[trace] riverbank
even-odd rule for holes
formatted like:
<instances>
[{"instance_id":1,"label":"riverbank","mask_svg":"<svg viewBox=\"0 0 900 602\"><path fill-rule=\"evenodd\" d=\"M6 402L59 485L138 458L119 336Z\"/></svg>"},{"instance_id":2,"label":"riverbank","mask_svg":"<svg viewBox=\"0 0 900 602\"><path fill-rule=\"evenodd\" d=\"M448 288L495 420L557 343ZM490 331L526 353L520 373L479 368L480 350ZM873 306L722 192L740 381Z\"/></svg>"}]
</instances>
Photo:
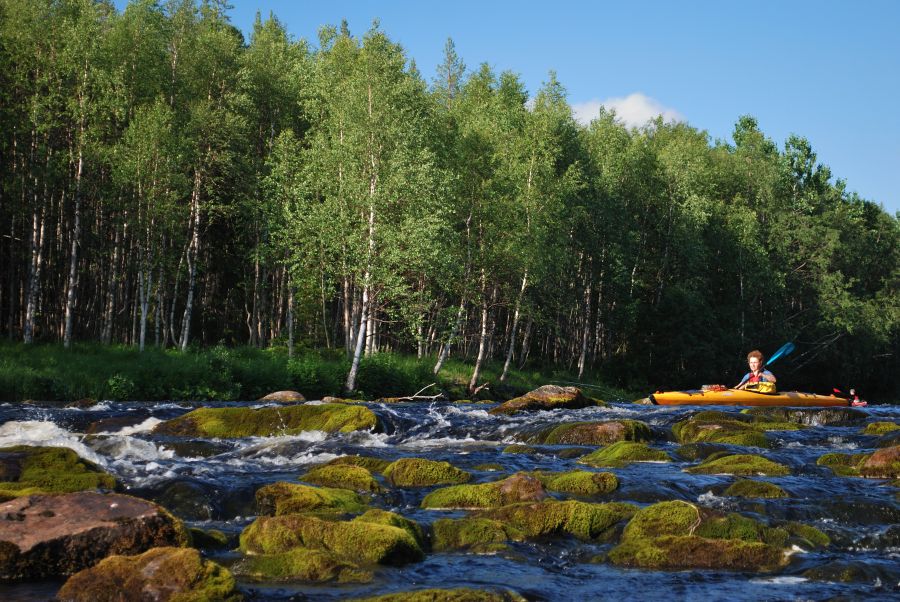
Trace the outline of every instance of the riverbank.
<instances>
[{"instance_id":1,"label":"riverbank","mask_svg":"<svg viewBox=\"0 0 900 602\"><path fill-rule=\"evenodd\" d=\"M83 399L126 401L199 400L254 400L276 390L297 390L310 400L341 393L350 362L339 349L307 351L289 359L285 348L259 349L249 347L192 349L185 352L148 348L143 352L129 346L90 344L75 344L68 350L59 345L30 345L3 343L0 347L0 401L69 401ZM453 400L468 398L467 383L472 371L472 365L450 358L437 378L432 373L434 359L388 353L381 353L362 360L355 397L367 400L412 394L433 383L423 394L432 395L442 391ZM512 370L504 384L498 385L502 363L487 364L480 383L491 383L479 393L479 399L506 399L548 383L575 382L577 376L551 366L521 370ZM642 396L646 392L625 390L588 377L580 384L589 394L602 399L623 401Z\"/></svg>"}]
</instances>

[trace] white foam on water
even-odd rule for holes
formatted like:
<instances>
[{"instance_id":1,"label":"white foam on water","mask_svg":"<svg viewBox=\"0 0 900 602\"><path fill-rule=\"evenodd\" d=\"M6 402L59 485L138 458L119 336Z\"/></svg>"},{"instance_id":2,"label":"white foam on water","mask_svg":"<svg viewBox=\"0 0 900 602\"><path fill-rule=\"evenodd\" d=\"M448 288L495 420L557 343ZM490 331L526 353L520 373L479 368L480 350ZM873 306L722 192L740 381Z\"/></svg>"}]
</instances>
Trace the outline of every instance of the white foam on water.
<instances>
[{"instance_id":1,"label":"white foam on water","mask_svg":"<svg viewBox=\"0 0 900 602\"><path fill-rule=\"evenodd\" d=\"M32 446L65 447L71 449L81 457L103 466L107 465L106 460L84 444L79 436L64 429L52 422L46 421L9 421L0 426L0 447L10 447L20 445Z\"/></svg>"},{"instance_id":2,"label":"white foam on water","mask_svg":"<svg viewBox=\"0 0 900 602\"><path fill-rule=\"evenodd\" d=\"M344 444L370 448L381 448L388 447L388 443L389 435L382 433L374 433L367 431L354 431L342 435Z\"/></svg>"},{"instance_id":3,"label":"white foam on water","mask_svg":"<svg viewBox=\"0 0 900 602\"><path fill-rule=\"evenodd\" d=\"M116 434L96 439L91 442L91 446L98 453L106 456L115 461L142 461L147 462L162 459L167 460L175 458L175 452L162 446L158 446L152 442L129 436L123 436Z\"/></svg>"},{"instance_id":4,"label":"white foam on water","mask_svg":"<svg viewBox=\"0 0 900 602\"><path fill-rule=\"evenodd\" d=\"M495 445L497 443L475 439L470 437L462 438L455 438L445 437L443 438L415 439L402 442L397 445L398 448L427 449L464 445L475 443L482 444Z\"/></svg>"},{"instance_id":5,"label":"white foam on water","mask_svg":"<svg viewBox=\"0 0 900 602\"><path fill-rule=\"evenodd\" d=\"M725 508L731 506L731 502L727 497L717 496L711 491L707 491L707 492L697 497L697 502L707 507Z\"/></svg>"},{"instance_id":6,"label":"white foam on water","mask_svg":"<svg viewBox=\"0 0 900 602\"><path fill-rule=\"evenodd\" d=\"M123 436L127 436L151 431L157 425L164 421L155 417L151 417L138 424L132 426L128 426L114 431L101 431L96 434L111 434Z\"/></svg>"},{"instance_id":7,"label":"white foam on water","mask_svg":"<svg viewBox=\"0 0 900 602\"><path fill-rule=\"evenodd\" d=\"M828 441L831 445L831 448L836 449L845 449L854 450L858 448L858 444L854 442L844 440L844 438L839 436L828 437Z\"/></svg>"},{"instance_id":8,"label":"white foam on water","mask_svg":"<svg viewBox=\"0 0 900 602\"><path fill-rule=\"evenodd\" d=\"M751 582L757 584L786 585L794 585L810 581L807 578L795 576L775 576L777 577L761 578L757 578L751 579Z\"/></svg>"}]
</instances>

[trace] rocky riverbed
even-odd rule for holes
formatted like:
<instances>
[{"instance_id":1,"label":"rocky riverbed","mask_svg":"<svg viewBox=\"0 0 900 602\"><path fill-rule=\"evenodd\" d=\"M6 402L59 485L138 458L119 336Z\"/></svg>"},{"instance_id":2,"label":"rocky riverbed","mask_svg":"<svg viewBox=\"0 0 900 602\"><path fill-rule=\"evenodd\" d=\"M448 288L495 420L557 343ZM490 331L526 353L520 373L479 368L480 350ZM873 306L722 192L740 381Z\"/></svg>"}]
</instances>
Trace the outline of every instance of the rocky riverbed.
<instances>
[{"instance_id":1,"label":"rocky riverbed","mask_svg":"<svg viewBox=\"0 0 900 602\"><path fill-rule=\"evenodd\" d=\"M95 599L99 592L156 592L164 600L178 590L205 600L337 600L441 589L445 599L569 600L674 596L741 600L900 597L900 406L816 410L662 407L598 401L576 392L549 389L511 404L427 403L261 402L206 404L85 403L69 408L42 404L0 406L0 594L3 600Z\"/></svg>"}]
</instances>

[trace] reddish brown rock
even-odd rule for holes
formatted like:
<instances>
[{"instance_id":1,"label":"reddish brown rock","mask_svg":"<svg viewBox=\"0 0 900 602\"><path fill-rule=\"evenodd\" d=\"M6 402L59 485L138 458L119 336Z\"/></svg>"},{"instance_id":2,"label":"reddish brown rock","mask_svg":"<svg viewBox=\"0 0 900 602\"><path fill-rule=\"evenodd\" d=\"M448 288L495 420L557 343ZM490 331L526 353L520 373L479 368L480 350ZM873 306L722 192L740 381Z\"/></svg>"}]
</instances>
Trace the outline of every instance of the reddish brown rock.
<instances>
[{"instance_id":1,"label":"reddish brown rock","mask_svg":"<svg viewBox=\"0 0 900 602\"><path fill-rule=\"evenodd\" d=\"M513 414L518 412L560 409L578 409L597 405L597 402L584 396L578 387L564 387L553 385L545 385L530 392L523 396L512 399L491 410L491 414Z\"/></svg>"},{"instance_id":2,"label":"reddish brown rock","mask_svg":"<svg viewBox=\"0 0 900 602\"><path fill-rule=\"evenodd\" d=\"M286 390L287 391L277 391L269 394L259 399L259 401L269 401L281 403L287 403L302 402L306 401L305 397L299 392Z\"/></svg>"},{"instance_id":3,"label":"reddish brown rock","mask_svg":"<svg viewBox=\"0 0 900 602\"><path fill-rule=\"evenodd\" d=\"M235 589L235 580L229 571L216 563L203 559L198 551L190 548L163 547L152 549L138 556L110 556L95 566L73 575L63 586L57 595L59 602L116 602L125 600L136 602L165 602L170 600L237 601L243 598Z\"/></svg>"},{"instance_id":4,"label":"reddish brown rock","mask_svg":"<svg viewBox=\"0 0 900 602\"><path fill-rule=\"evenodd\" d=\"M900 476L900 444L875 451L859 468L860 474L867 477L891 478Z\"/></svg>"},{"instance_id":5,"label":"reddish brown rock","mask_svg":"<svg viewBox=\"0 0 900 602\"><path fill-rule=\"evenodd\" d=\"M548 497L540 481L532 476L520 473L516 473L500 482L499 491L505 503L530 502L543 500Z\"/></svg>"},{"instance_id":6,"label":"reddish brown rock","mask_svg":"<svg viewBox=\"0 0 900 602\"><path fill-rule=\"evenodd\" d=\"M38 495L18 497L0 505L0 580L37 579L71 574L94 565L105 557L114 554L137 554L157 546L185 546L189 538L182 523L156 504L130 496L89 492L77 492L60 495Z\"/></svg>"}]
</instances>

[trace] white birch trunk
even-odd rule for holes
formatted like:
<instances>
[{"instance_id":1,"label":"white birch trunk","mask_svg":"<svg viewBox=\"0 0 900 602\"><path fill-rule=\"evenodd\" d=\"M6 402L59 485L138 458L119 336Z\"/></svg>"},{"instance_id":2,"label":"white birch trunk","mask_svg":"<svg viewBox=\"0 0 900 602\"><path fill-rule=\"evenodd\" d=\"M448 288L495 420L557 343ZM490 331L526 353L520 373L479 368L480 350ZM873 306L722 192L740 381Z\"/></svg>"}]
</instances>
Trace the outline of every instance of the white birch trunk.
<instances>
[{"instance_id":1,"label":"white birch trunk","mask_svg":"<svg viewBox=\"0 0 900 602\"><path fill-rule=\"evenodd\" d=\"M521 305L527 285L528 277L528 270L526 269L523 275L520 291L516 303L511 328L510 341L503 369L499 381L504 382L507 376L510 364L511 363L515 347L517 327L520 316Z\"/></svg>"}]
</instances>

